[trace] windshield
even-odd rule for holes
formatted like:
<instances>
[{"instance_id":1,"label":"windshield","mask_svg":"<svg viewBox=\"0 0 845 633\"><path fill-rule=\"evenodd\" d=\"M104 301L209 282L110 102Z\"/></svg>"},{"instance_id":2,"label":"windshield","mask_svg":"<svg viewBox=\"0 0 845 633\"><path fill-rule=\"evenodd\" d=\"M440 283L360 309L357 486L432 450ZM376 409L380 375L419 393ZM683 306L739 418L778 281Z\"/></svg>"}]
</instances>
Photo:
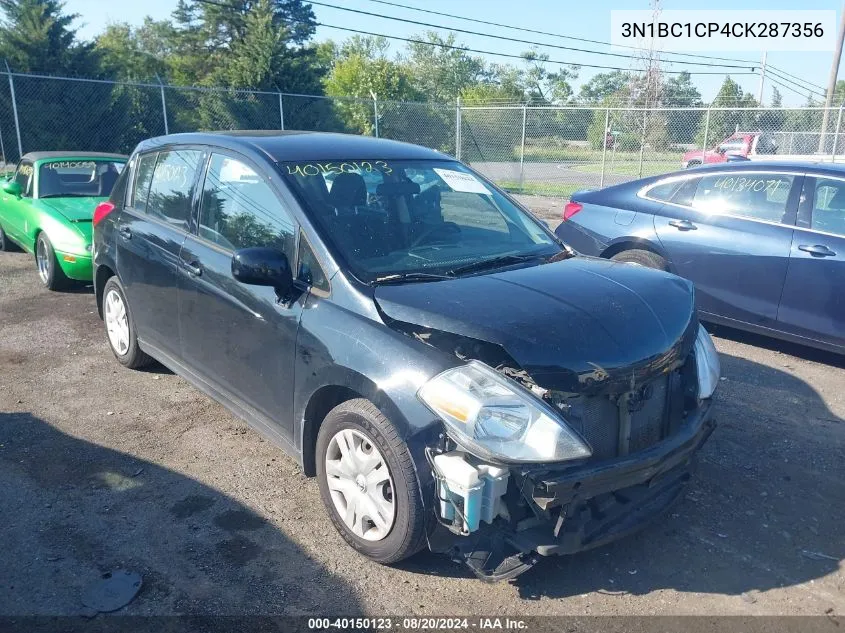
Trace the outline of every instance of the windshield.
<instances>
[{"instance_id":1,"label":"windshield","mask_svg":"<svg viewBox=\"0 0 845 633\"><path fill-rule=\"evenodd\" d=\"M386 160L372 159L281 164L282 173L303 200L312 218L319 224L328 240L359 279L369 282L390 278L407 279L415 275L421 280L441 278L483 269L488 259L491 268L514 264L524 259L547 257L561 252L562 248L536 220L486 184L460 163L454 161Z\"/></svg>"},{"instance_id":2,"label":"windshield","mask_svg":"<svg viewBox=\"0 0 845 633\"><path fill-rule=\"evenodd\" d=\"M108 197L125 163L121 161L107 160L71 160L49 162L41 164L38 174L38 198L61 197Z\"/></svg>"}]
</instances>

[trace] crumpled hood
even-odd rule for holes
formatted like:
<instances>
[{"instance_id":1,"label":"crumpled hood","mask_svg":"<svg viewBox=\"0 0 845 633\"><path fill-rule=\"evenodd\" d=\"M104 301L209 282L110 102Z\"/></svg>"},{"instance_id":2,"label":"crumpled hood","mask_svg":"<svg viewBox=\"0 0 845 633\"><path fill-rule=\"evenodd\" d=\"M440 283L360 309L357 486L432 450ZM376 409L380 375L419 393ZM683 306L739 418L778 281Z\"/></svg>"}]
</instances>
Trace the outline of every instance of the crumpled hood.
<instances>
[{"instance_id":1,"label":"crumpled hood","mask_svg":"<svg viewBox=\"0 0 845 633\"><path fill-rule=\"evenodd\" d=\"M105 197L67 197L65 198L57 197L34 201L33 204L38 205L47 210L58 214L70 222L92 221L95 207L101 202L108 199Z\"/></svg>"},{"instance_id":2,"label":"crumpled hood","mask_svg":"<svg viewBox=\"0 0 845 633\"><path fill-rule=\"evenodd\" d=\"M540 387L574 393L591 393L629 390L646 378L675 365L690 354L697 332L693 284L676 276L635 265L591 258L578 257L560 262L438 282L376 286L375 299L385 318L429 330L446 332L500 346Z\"/></svg>"}]
</instances>

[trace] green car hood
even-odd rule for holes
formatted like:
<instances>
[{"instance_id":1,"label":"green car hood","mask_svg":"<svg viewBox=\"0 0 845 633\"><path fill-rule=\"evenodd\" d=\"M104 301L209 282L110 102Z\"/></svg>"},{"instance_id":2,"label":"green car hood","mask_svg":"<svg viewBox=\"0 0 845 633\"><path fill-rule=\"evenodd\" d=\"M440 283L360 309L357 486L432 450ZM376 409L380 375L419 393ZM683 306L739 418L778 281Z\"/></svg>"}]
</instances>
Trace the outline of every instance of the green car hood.
<instances>
[{"instance_id":1,"label":"green car hood","mask_svg":"<svg viewBox=\"0 0 845 633\"><path fill-rule=\"evenodd\" d=\"M45 211L57 213L71 223L90 223L93 218L93 213L96 206L101 202L107 199L107 197L57 197L55 198L42 199L33 201L34 206L41 206Z\"/></svg>"}]
</instances>

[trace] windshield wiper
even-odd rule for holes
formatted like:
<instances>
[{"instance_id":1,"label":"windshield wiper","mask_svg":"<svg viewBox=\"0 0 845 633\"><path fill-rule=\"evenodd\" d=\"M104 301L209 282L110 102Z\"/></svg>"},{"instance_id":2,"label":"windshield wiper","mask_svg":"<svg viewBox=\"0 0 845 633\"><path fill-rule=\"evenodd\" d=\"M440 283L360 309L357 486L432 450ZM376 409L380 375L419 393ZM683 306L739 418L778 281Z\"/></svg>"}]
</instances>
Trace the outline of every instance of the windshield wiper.
<instances>
[{"instance_id":1,"label":"windshield wiper","mask_svg":"<svg viewBox=\"0 0 845 633\"><path fill-rule=\"evenodd\" d=\"M541 254L507 254L470 263L450 270L449 273L456 276L467 273L474 272L525 262L548 256Z\"/></svg>"},{"instance_id":2,"label":"windshield wiper","mask_svg":"<svg viewBox=\"0 0 845 633\"><path fill-rule=\"evenodd\" d=\"M382 284L424 281L446 280L453 279L453 276L441 274L421 272L408 272L387 275L375 278L373 282Z\"/></svg>"}]
</instances>

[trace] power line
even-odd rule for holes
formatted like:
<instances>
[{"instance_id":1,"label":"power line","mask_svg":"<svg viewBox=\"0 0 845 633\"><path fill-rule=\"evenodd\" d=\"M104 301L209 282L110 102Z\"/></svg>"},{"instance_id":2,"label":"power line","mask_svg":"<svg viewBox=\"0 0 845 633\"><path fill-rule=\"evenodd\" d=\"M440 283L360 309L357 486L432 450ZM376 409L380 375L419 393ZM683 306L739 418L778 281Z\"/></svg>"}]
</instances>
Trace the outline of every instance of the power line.
<instances>
[{"instance_id":1,"label":"power line","mask_svg":"<svg viewBox=\"0 0 845 633\"><path fill-rule=\"evenodd\" d=\"M787 72L777 67L775 67L768 63L767 68L772 68L776 71L782 74L790 77L794 79L824 91L826 88L820 85L814 83L810 81Z\"/></svg>"},{"instance_id":2,"label":"power line","mask_svg":"<svg viewBox=\"0 0 845 633\"><path fill-rule=\"evenodd\" d=\"M444 17L524 32L549 36L557 38L610 46L643 52L648 50L641 47L609 43L610 42L554 33L510 25L436 11L428 9L407 6L386 0L367 0L371 2ZM667 51L662 54L722 61L745 62L746 60L689 53Z\"/></svg>"},{"instance_id":3,"label":"power line","mask_svg":"<svg viewBox=\"0 0 845 633\"><path fill-rule=\"evenodd\" d=\"M628 54L599 51L521 39L436 24L391 16L382 15L372 12L329 4L314 0L309 0L311 4L362 15L417 25L430 28L441 29L465 34L530 45L546 47L575 52L628 59L640 60L641 56ZM715 64L707 62L665 60L665 63L741 69L750 68L753 73L754 66L743 66L724 64ZM572 64L576 65L587 65L585 64Z\"/></svg>"},{"instance_id":4,"label":"power line","mask_svg":"<svg viewBox=\"0 0 845 633\"><path fill-rule=\"evenodd\" d=\"M793 80L787 78L782 75L781 71L779 71L770 67L767 67L767 76L772 77L776 77L782 81L797 87L798 88L821 97L825 96L825 92L820 92L811 88L802 85Z\"/></svg>"},{"instance_id":5,"label":"power line","mask_svg":"<svg viewBox=\"0 0 845 633\"><path fill-rule=\"evenodd\" d=\"M802 92L797 89L792 87L789 85L779 82L775 77L770 75L769 77L773 83L794 93L800 96L805 97L811 100L813 96L809 93Z\"/></svg>"},{"instance_id":6,"label":"power line","mask_svg":"<svg viewBox=\"0 0 845 633\"><path fill-rule=\"evenodd\" d=\"M315 25L359 34L420 44L450 49L516 59L527 60L523 55L510 54L466 47L450 45L411 38L407 38L328 24L317 21ZM602 65L547 59L539 61L557 64L592 68L630 72L630 68ZM670 71L664 71L667 74L716 75L726 75L724 71L715 72L701 71ZM739 72L731 75L756 75L756 72ZM212 0L196 0L203 2L209 2ZM749 67L752 71L754 67Z\"/></svg>"}]
</instances>

